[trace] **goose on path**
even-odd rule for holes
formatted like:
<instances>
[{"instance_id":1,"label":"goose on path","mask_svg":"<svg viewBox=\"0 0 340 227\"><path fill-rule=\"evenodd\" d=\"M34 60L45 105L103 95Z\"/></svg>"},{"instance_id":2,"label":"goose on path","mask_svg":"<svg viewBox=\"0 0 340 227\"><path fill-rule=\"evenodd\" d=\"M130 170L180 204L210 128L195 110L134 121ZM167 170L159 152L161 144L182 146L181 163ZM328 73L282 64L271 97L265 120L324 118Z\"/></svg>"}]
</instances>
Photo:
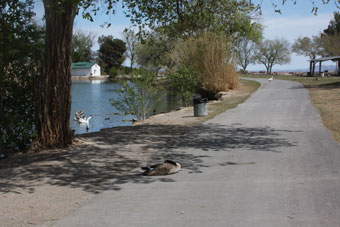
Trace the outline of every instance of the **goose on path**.
<instances>
[{"instance_id":1,"label":"goose on path","mask_svg":"<svg viewBox=\"0 0 340 227\"><path fill-rule=\"evenodd\" d=\"M146 167L142 167L142 170L146 170L145 171L143 174L143 175L148 176L167 175L176 173L181 169L181 165L177 162L175 162L171 160L165 160L164 163L154 165Z\"/></svg>"}]
</instances>

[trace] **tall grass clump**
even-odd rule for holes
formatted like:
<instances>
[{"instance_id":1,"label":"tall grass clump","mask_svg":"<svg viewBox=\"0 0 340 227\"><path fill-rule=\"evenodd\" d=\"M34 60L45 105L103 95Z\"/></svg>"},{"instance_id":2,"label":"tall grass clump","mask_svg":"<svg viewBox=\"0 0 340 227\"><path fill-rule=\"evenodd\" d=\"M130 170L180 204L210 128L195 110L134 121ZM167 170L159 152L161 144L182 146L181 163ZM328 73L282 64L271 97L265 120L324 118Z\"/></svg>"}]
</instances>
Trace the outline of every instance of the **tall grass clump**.
<instances>
[{"instance_id":1,"label":"tall grass clump","mask_svg":"<svg viewBox=\"0 0 340 227\"><path fill-rule=\"evenodd\" d=\"M197 73L199 83L196 89L196 93L200 94L205 97L214 98L216 94L221 91L227 91L230 89L235 89L239 84L239 76L236 70L232 55L232 41L225 36L210 32L206 32L197 37L191 37L177 44L173 50L169 55L172 63L172 69L175 71L184 67L190 67L195 69Z\"/></svg>"}]
</instances>

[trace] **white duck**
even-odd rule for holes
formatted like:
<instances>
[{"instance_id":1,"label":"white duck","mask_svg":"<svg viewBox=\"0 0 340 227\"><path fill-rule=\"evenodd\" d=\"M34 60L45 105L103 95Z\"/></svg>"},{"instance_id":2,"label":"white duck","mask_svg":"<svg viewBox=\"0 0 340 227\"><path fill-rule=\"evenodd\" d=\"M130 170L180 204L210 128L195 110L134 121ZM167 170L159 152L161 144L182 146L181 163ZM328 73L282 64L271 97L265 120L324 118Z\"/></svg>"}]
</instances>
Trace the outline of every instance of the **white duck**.
<instances>
[{"instance_id":1,"label":"white duck","mask_svg":"<svg viewBox=\"0 0 340 227\"><path fill-rule=\"evenodd\" d=\"M273 79L273 76L267 80L269 81L270 83Z\"/></svg>"},{"instance_id":2,"label":"white duck","mask_svg":"<svg viewBox=\"0 0 340 227\"><path fill-rule=\"evenodd\" d=\"M83 117L79 118L78 122L79 120L79 123L88 124L89 124L89 120L93 117L91 116L90 115L87 119L84 115Z\"/></svg>"}]
</instances>

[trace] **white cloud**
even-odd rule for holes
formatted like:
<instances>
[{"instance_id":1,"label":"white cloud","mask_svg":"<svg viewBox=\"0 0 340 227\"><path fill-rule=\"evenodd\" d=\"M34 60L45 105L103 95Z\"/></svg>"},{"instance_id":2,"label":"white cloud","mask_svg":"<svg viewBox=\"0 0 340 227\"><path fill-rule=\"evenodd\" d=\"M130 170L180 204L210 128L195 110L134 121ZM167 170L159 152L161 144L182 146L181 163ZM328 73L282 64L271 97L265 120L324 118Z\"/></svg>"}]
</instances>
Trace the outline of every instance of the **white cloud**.
<instances>
[{"instance_id":1,"label":"white cloud","mask_svg":"<svg viewBox=\"0 0 340 227\"><path fill-rule=\"evenodd\" d=\"M301 36L307 36L318 35L323 29L327 28L329 22L332 18L333 14L321 14L317 16L312 15L305 17L280 17L270 18L263 21L264 29L264 36L268 39L279 38L283 37L287 39L292 42L297 38Z\"/></svg>"}]
</instances>

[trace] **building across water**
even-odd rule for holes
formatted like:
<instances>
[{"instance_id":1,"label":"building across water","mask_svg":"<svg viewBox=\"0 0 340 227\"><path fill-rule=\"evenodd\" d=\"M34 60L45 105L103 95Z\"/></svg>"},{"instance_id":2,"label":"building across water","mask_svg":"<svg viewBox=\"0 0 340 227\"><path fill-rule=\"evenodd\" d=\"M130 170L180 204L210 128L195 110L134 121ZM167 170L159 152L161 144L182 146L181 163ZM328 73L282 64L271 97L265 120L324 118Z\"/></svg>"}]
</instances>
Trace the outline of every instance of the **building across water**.
<instances>
[{"instance_id":1,"label":"building across water","mask_svg":"<svg viewBox=\"0 0 340 227\"><path fill-rule=\"evenodd\" d=\"M101 75L101 70L100 66L96 63L92 62L75 62L77 63L72 63L72 76L83 77L100 77Z\"/></svg>"}]
</instances>

